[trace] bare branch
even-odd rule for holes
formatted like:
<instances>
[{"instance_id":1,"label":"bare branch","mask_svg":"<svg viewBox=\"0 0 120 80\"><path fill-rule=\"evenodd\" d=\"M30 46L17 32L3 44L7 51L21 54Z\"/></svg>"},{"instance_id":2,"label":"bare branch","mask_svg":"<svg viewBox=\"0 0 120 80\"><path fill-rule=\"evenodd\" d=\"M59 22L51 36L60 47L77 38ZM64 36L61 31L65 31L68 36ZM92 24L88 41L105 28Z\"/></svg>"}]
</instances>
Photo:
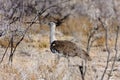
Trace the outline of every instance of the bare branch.
<instances>
[{"instance_id":1,"label":"bare branch","mask_svg":"<svg viewBox=\"0 0 120 80\"><path fill-rule=\"evenodd\" d=\"M79 68L82 78L82 80L86 80L84 78L84 74L83 65L81 66L79 66Z\"/></svg>"},{"instance_id":2,"label":"bare branch","mask_svg":"<svg viewBox=\"0 0 120 80\"><path fill-rule=\"evenodd\" d=\"M96 39L92 40L92 38L94 35L97 29L94 29L94 27L90 33L88 38L88 42L87 42L87 51L89 55L90 48L92 46L92 44ZM91 41L92 40L92 41Z\"/></svg>"},{"instance_id":3,"label":"bare branch","mask_svg":"<svg viewBox=\"0 0 120 80\"><path fill-rule=\"evenodd\" d=\"M13 41L13 37L14 37L12 32L12 36L10 42L11 50L10 54L9 58L9 62L10 60L12 63L12 58L10 58L11 57L13 56L13 46L14 48L13 44L14 42Z\"/></svg>"},{"instance_id":4,"label":"bare branch","mask_svg":"<svg viewBox=\"0 0 120 80\"><path fill-rule=\"evenodd\" d=\"M114 58L110 72L108 76L107 80L109 80L113 71L113 69L115 65L116 60L118 53L117 45L118 41L118 37L120 26L117 26L116 34L115 45L115 49L114 47L115 53L115 54ZM118 16L117 11L115 7L115 5L114 0L112 0L113 5L113 9L115 13L115 17L117 20L118 21L119 20L117 16Z\"/></svg>"},{"instance_id":5,"label":"bare branch","mask_svg":"<svg viewBox=\"0 0 120 80\"><path fill-rule=\"evenodd\" d=\"M110 72L108 76L108 79L106 80L109 80L113 71L114 65L115 67L115 62L117 57L118 51L117 47L118 39L119 30L119 26L117 26L116 34L115 45L115 49L114 47L115 53L114 60L112 64L112 66Z\"/></svg>"},{"instance_id":6,"label":"bare branch","mask_svg":"<svg viewBox=\"0 0 120 80\"><path fill-rule=\"evenodd\" d=\"M99 17L99 20L105 32L105 45L107 52L107 61L106 66L102 75L101 79L99 80L103 80L105 75L108 68L109 60L110 56L110 52L108 46L108 27L105 27L103 23Z\"/></svg>"},{"instance_id":7,"label":"bare branch","mask_svg":"<svg viewBox=\"0 0 120 80\"><path fill-rule=\"evenodd\" d=\"M7 51L10 46L10 40L9 43L4 53L0 62L0 64L1 64L7 52Z\"/></svg>"}]
</instances>

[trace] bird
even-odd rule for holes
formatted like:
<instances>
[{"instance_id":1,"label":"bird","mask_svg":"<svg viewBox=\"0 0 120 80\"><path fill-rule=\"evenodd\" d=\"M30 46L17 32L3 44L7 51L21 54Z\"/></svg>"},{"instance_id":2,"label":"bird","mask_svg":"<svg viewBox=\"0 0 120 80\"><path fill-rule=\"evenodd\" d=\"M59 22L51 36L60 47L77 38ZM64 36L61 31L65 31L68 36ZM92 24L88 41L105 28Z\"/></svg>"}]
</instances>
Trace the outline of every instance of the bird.
<instances>
[{"instance_id":1,"label":"bird","mask_svg":"<svg viewBox=\"0 0 120 80\"><path fill-rule=\"evenodd\" d=\"M77 56L85 60L91 61L91 57L89 55L86 51L79 47L73 42L66 40L57 40L55 36L55 34L56 24L53 22L49 22L48 24L50 28L50 48L51 52L60 56L63 56L68 58L69 57L73 57Z\"/></svg>"}]
</instances>

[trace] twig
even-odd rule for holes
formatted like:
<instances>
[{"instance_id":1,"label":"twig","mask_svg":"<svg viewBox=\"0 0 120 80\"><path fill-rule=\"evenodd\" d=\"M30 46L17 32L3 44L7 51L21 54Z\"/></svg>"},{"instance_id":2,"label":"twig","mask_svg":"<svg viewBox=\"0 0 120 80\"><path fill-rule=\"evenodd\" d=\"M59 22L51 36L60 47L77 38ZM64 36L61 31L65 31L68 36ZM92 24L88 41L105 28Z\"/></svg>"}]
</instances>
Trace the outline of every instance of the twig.
<instances>
[{"instance_id":1,"label":"twig","mask_svg":"<svg viewBox=\"0 0 120 80\"><path fill-rule=\"evenodd\" d=\"M79 66L79 69L81 73L82 79L83 80L84 80L84 75L83 70L83 66Z\"/></svg>"},{"instance_id":2,"label":"twig","mask_svg":"<svg viewBox=\"0 0 120 80\"><path fill-rule=\"evenodd\" d=\"M9 43L4 53L0 62L0 65L2 63L5 56L9 47L10 47L10 40Z\"/></svg>"},{"instance_id":3,"label":"twig","mask_svg":"<svg viewBox=\"0 0 120 80\"><path fill-rule=\"evenodd\" d=\"M10 56L9 57L9 61L12 62L13 52L13 46L14 48L13 44L14 42L13 41L13 37L14 37L12 32L12 36L10 41L11 49Z\"/></svg>"},{"instance_id":4,"label":"twig","mask_svg":"<svg viewBox=\"0 0 120 80\"><path fill-rule=\"evenodd\" d=\"M109 80L113 71L113 70L117 56L118 52L117 48L118 38L118 37L120 26L117 26L116 34L115 45L115 49L114 47L115 53L115 54L112 66L110 72L108 76L108 79L106 80ZM115 13L115 18L119 21L118 17L116 16L118 16L117 11L115 7L115 5L114 0L112 0L113 5L113 9Z\"/></svg>"},{"instance_id":5,"label":"twig","mask_svg":"<svg viewBox=\"0 0 120 80\"><path fill-rule=\"evenodd\" d=\"M87 53L89 54L90 49L93 43L96 39L92 40L93 37L96 31L97 30L99 29L94 29L96 28L92 29L92 30L89 35L87 45ZM87 70L86 61L85 62L85 70L83 74L85 76Z\"/></svg>"},{"instance_id":6,"label":"twig","mask_svg":"<svg viewBox=\"0 0 120 80\"><path fill-rule=\"evenodd\" d=\"M86 64L87 64L85 59L84 65L85 64L84 66L82 61L82 64L83 68L84 68L83 74L84 78L87 71L87 67Z\"/></svg>"},{"instance_id":7,"label":"twig","mask_svg":"<svg viewBox=\"0 0 120 80\"><path fill-rule=\"evenodd\" d=\"M89 55L90 48L92 44L91 41L91 40L95 33L95 30L91 31L91 32L88 38L87 47L87 51Z\"/></svg>"},{"instance_id":8,"label":"twig","mask_svg":"<svg viewBox=\"0 0 120 80\"><path fill-rule=\"evenodd\" d=\"M108 54L107 55L107 61L106 66L102 75L102 76L100 80L103 80L107 70L109 62L110 54L110 52L108 46L108 27L105 27L103 23L99 17L99 20L102 26L105 31L105 46Z\"/></svg>"},{"instance_id":9,"label":"twig","mask_svg":"<svg viewBox=\"0 0 120 80\"><path fill-rule=\"evenodd\" d=\"M118 38L119 30L119 26L117 26L116 34L115 45L115 49L114 47L115 53L114 60L109 74L108 77L108 79L106 80L109 80L113 71L114 65L115 67L115 63L117 56L118 52L117 48Z\"/></svg>"}]
</instances>

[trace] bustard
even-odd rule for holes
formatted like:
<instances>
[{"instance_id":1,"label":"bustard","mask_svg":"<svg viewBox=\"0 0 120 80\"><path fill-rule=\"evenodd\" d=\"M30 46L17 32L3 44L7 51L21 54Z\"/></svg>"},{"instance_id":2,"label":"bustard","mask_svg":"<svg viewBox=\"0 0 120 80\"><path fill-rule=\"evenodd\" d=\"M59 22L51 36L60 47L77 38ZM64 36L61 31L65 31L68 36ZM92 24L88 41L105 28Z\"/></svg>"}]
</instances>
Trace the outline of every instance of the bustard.
<instances>
[{"instance_id":1,"label":"bustard","mask_svg":"<svg viewBox=\"0 0 120 80\"><path fill-rule=\"evenodd\" d=\"M52 53L53 51L53 53L67 57L70 57L68 56L73 57L77 56L85 60L89 60L90 62L91 59L89 55L88 56L87 52L80 48L74 43L70 41L64 40L56 40L55 36L55 32L56 24L54 22L50 22L48 25L50 26L50 49Z\"/></svg>"}]
</instances>

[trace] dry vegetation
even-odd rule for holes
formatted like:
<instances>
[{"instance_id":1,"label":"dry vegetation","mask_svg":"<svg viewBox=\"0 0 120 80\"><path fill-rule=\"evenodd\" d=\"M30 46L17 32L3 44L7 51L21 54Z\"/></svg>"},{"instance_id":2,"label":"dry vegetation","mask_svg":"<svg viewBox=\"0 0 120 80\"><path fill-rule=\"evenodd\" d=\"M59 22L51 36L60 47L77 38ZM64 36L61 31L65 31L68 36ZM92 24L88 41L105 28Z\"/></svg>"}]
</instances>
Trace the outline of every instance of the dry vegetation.
<instances>
[{"instance_id":1,"label":"dry vegetation","mask_svg":"<svg viewBox=\"0 0 120 80\"><path fill-rule=\"evenodd\" d=\"M45 9L53 4L64 0L48 0L50 1L45 0L41 2L40 1L42 0L0 0L0 55L0 59L1 59L4 53L7 48L8 47L6 54L3 61L0 65L0 80L83 80L79 69L78 66L68 66L68 61L65 57L60 57L60 60L58 60L58 56L52 53L51 52L49 48L50 44L49 43L49 27L45 24L50 21L61 22L63 22L57 28L56 33L57 39L62 40L68 40L76 43L77 45L85 50L87 50L88 40L92 32L95 32L92 36L90 41L93 41L91 46L90 47L89 55L90 55L92 59L93 60L86 63L87 67L86 75L84 76L85 80L108 80L107 77L110 76L109 80L119 80L120 78L120 53L119 55L120 47L120 35L118 35L118 40L116 47L117 46L115 49L117 25L118 27L119 25L119 5L117 4L118 0L115 0L114 4L113 3L114 0L71 0L73 1L66 3L68 4L60 4L50 9L44 13L40 15L38 15L39 10ZM13 56L13 62L9 64L9 57L11 53L11 46L9 46L8 48L9 41L11 40L11 34L15 31L22 32L22 34L24 34L24 30L32 23L31 21L32 19L33 21L36 14L38 18L41 18L41 20L34 21L36 22L32 24L26 33L24 38L20 43L16 49L16 50ZM70 65L82 65L83 60L77 57L73 57L75 58L70 58ZM21 39L21 32L20 34L20 35L15 34L13 41L13 47L15 48L16 43ZM102 75L105 70L108 55L110 55L108 60L109 60L108 66L105 75L104 79L101 79ZM105 29L102 27L104 26L108 28L107 43L107 49L106 46L106 40ZM8 28L8 33L1 35L3 30L3 34L6 30L5 26L10 28L9 30ZM113 63L115 60L115 63L113 67L112 74L110 75L110 71ZM99 18L103 19L104 24L103 22L102 25L98 20ZM66 18L62 21L63 18L70 14L70 16ZM10 4L6 6L4 5L6 4L2 5L3 3ZM116 59L115 57L116 53L118 53ZM7 22L9 23L11 24L7 24Z\"/></svg>"},{"instance_id":2,"label":"dry vegetation","mask_svg":"<svg viewBox=\"0 0 120 80\"><path fill-rule=\"evenodd\" d=\"M3 80L82 80L81 77L81 75L78 67L71 67L73 66L68 67L67 65L68 63L66 58L61 57L59 61L57 61L56 55L52 54L49 49L49 28L46 26L41 26L40 29L40 31L44 30L44 32L32 32L32 29L30 29L29 35L28 33L22 42L17 49L13 59L12 66L10 64L6 64L8 63L8 59L9 51L8 51L6 56L0 67L0 79ZM99 79L100 79L103 72L104 68L106 64L104 63L106 60L107 53L106 50L102 49L103 48L98 47L99 46L103 47L105 42L105 38L104 36L100 36L94 43L94 46L97 45L99 45L97 47L93 47L92 47L90 51L90 55L92 59L92 61L87 63L88 68L85 76L85 80L93 80L94 78ZM57 30L64 34L60 37L56 37L59 39L63 39L72 40L74 36L72 35L75 30L78 35L81 34L83 35L78 37L82 40L83 40L84 43L81 42L82 45L84 45L84 47L86 47L84 44L86 43L87 46L87 39L89 34L89 32L92 28L92 24L89 22L88 18L84 17L80 17L80 18L73 20L74 19L69 20L61 26L58 27ZM120 76L117 74L120 74L119 70L120 64L119 62L116 62L114 71L113 72L113 76L112 74L111 80L119 80ZM82 60L77 57L73 58L70 58L70 64L73 65L79 64L80 66ZM2 37L0 40L2 48L0 49L2 53L1 54L3 53L5 49L8 44ZM110 38L111 43L113 43L113 45L111 45L109 46L113 48L114 44L114 40ZM107 77L111 66L111 62L110 62L107 74L105 76ZM41 25L35 25L32 27L38 27ZM99 29L101 30L99 31L104 33L103 29ZM110 29L110 33L114 32L113 28L111 31ZM110 55L112 61L112 57L114 54L112 54ZM114 53L114 50L111 48L112 51L112 53ZM59 36L60 36L60 34L56 35ZM68 29L69 26L69 31ZM68 36L73 36L71 37ZM120 43L120 41L119 43L118 46ZM3 46L4 44L4 48Z\"/></svg>"}]
</instances>

